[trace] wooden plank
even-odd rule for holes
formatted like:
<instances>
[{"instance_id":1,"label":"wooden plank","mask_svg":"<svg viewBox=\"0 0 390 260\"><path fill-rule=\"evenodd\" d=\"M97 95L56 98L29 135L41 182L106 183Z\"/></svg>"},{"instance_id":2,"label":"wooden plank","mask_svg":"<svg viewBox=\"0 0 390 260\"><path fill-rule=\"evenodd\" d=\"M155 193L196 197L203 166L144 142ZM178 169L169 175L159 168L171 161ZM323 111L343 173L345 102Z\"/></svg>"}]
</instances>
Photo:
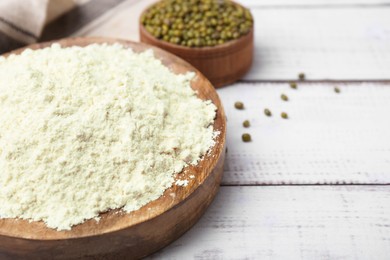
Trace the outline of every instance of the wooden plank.
<instances>
[{"instance_id":1,"label":"wooden plank","mask_svg":"<svg viewBox=\"0 0 390 260\"><path fill-rule=\"evenodd\" d=\"M300 83L297 90L291 89L287 83L277 83L273 84L261 83L254 84L240 83L233 86L218 90L227 115L227 144L228 150L223 181L223 185L291 184L390 184L390 122L387 118L390 110L390 84L351 83L338 85L341 90L341 94L335 94L333 83ZM241 134L248 132L252 137L252 143L242 143ZM245 110L234 109L235 101L243 101ZM274 113L272 117L265 116L263 111L266 107ZM245 120L250 120L251 128L244 128L241 123ZM287 112L290 118L286 120L279 117L282 111ZM288 102L282 101L280 96L284 92L289 98Z\"/></svg>"},{"instance_id":2,"label":"wooden plank","mask_svg":"<svg viewBox=\"0 0 390 260\"><path fill-rule=\"evenodd\" d=\"M215 201L200 221L189 232L166 248L150 257L149 259L378 259L388 259L390 252L390 186L303 186L299 187L275 186L273 187L222 187Z\"/></svg>"},{"instance_id":3,"label":"wooden plank","mask_svg":"<svg viewBox=\"0 0 390 260\"><path fill-rule=\"evenodd\" d=\"M53 2L49 8L53 9L56 5L61 4L60 9L65 9L66 13L64 12L61 16L58 9L56 12L56 18L52 17L49 17L49 20L53 19L53 21L49 22L44 29L40 38L40 41L45 41L62 38L69 37L73 33L82 28L88 24L104 14L109 10L114 7L120 5L124 0L77 0L75 4L77 6L72 9L71 4L68 0L68 3L61 1L57 3L60 0L56 0L56 2ZM68 7L66 8L66 4Z\"/></svg>"},{"instance_id":4,"label":"wooden plank","mask_svg":"<svg viewBox=\"0 0 390 260\"><path fill-rule=\"evenodd\" d=\"M302 71L306 73L308 79L386 79L390 78L388 71L390 67L390 8L378 8L308 9L253 9L256 27L255 38L256 54L254 64L246 79L260 79L264 80L283 79L294 79L298 73Z\"/></svg>"},{"instance_id":5,"label":"wooden plank","mask_svg":"<svg viewBox=\"0 0 390 260\"><path fill-rule=\"evenodd\" d=\"M255 43L256 49L254 63L252 69L244 79L251 80L287 80L296 78L297 73L304 71L309 79L389 79L390 57L390 9L387 5L369 8L308 8L285 8L256 8L252 9L255 20ZM140 12L153 1L149 0L135 3L129 1L105 16L97 20L76 33L76 35L117 37L134 40L138 40L138 20Z\"/></svg>"},{"instance_id":6,"label":"wooden plank","mask_svg":"<svg viewBox=\"0 0 390 260\"><path fill-rule=\"evenodd\" d=\"M47 11L47 15L46 19L45 24L48 24L52 22L52 21L65 14L74 8L80 7L81 6L92 0L72 0L68 1L58 0L50 0L48 3ZM98 3L100 2L96 1L94 2Z\"/></svg>"},{"instance_id":7,"label":"wooden plank","mask_svg":"<svg viewBox=\"0 0 390 260\"><path fill-rule=\"evenodd\" d=\"M97 19L90 23L73 34L75 36L98 36L127 39L135 41L139 41L138 25L139 17L142 11L148 6L157 0L145 0L141 1L131 0L125 0L122 4L111 10Z\"/></svg>"}]
</instances>

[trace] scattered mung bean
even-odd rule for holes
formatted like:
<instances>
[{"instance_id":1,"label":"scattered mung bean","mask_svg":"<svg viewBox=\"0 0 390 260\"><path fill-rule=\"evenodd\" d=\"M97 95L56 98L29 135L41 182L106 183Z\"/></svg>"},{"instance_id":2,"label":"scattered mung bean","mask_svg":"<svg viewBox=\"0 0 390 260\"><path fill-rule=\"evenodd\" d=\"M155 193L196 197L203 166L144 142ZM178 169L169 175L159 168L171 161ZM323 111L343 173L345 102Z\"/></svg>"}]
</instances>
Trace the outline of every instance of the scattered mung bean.
<instances>
[{"instance_id":1,"label":"scattered mung bean","mask_svg":"<svg viewBox=\"0 0 390 260\"><path fill-rule=\"evenodd\" d=\"M242 141L245 142L250 142L251 140L251 135L247 133L243 133L245 134L242 134Z\"/></svg>"},{"instance_id":2,"label":"scattered mung bean","mask_svg":"<svg viewBox=\"0 0 390 260\"><path fill-rule=\"evenodd\" d=\"M234 105L235 107L235 108L240 110L244 109L244 104L241 102L237 101L237 103L236 101Z\"/></svg>"},{"instance_id":3,"label":"scattered mung bean","mask_svg":"<svg viewBox=\"0 0 390 260\"><path fill-rule=\"evenodd\" d=\"M269 117L273 115L272 114L270 110L266 108L265 110L264 108L264 114Z\"/></svg>"},{"instance_id":4,"label":"scattered mung bean","mask_svg":"<svg viewBox=\"0 0 390 260\"><path fill-rule=\"evenodd\" d=\"M297 83L295 82L290 82L289 84L292 89L297 89Z\"/></svg>"}]
</instances>

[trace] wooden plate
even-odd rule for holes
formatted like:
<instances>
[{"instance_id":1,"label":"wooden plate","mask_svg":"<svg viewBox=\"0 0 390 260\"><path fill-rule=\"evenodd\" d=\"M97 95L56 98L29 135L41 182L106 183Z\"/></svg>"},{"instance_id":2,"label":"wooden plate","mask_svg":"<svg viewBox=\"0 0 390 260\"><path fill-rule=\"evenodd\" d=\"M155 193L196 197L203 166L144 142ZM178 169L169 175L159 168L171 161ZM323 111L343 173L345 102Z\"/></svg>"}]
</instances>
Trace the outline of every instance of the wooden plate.
<instances>
[{"instance_id":1,"label":"wooden plate","mask_svg":"<svg viewBox=\"0 0 390 260\"><path fill-rule=\"evenodd\" d=\"M182 58L202 72L211 82L216 87L221 87L233 83L243 77L248 71L252 65L254 49L254 32L253 25L249 33L235 40L229 41L223 44L211 47L192 48L170 43L159 39L155 37L147 31L139 20L139 25L140 41L161 48ZM140 17L151 7L151 6L142 13ZM234 4L241 6L240 4L234 2Z\"/></svg>"},{"instance_id":2,"label":"wooden plate","mask_svg":"<svg viewBox=\"0 0 390 260\"><path fill-rule=\"evenodd\" d=\"M131 48L137 52L152 48L156 57L160 60L175 73L184 73L188 71L194 71L197 75L191 84L192 88L198 91L198 96L202 99L210 99L218 108L214 129L220 131L216 144L206 156L195 166L186 167L180 175L181 178L188 179L190 174L195 176L186 187L174 186L166 190L163 196L138 210L130 213L124 213L117 210L101 214L101 221L89 220L84 223L73 227L71 231L56 231L47 227L41 222L29 222L25 220L11 219L0 219L0 259L15 259L19 258L38 259L68 259L72 258L81 259L131 259L143 257L167 245L187 231L201 216L212 201L218 190L222 175L225 152L225 137L226 125L224 111L218 96L210 82L198 71L186 62L179 58L162 50L144 44L121 40L101 38L70 38L56 41L64 47L73 46L84 46L94 43L105 43L109 44L118 43ZM53 42L30 45L26 48L37 49L50 46ZM24 48L11 53L21 53Z\"/></svg>"}]
</instances>

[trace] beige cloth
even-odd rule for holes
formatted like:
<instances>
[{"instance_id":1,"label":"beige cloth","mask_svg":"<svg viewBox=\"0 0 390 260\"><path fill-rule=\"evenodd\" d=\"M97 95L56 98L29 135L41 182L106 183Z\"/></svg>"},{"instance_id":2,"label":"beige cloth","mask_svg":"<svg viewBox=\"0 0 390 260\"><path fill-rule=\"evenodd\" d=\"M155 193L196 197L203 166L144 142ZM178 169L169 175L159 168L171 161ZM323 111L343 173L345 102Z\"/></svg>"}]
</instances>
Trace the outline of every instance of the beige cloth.
<instances>
[{"instance_id":1,"label":"beige cloth","mask_svg":"<svg viewBox=\"0 0 390 260\"><path fill-rule=\"evenodd\" d=\"M38 41L46 24L54 20L61 15L70 10L78 4L86 2L86 0L0 0L0 53L8 51L22 46L28 44L33 43Z\"/></svg>"},{"instance_id":2,"label":"beige cloth","mask_svg":"<svg viewBox=\"0 0 390 260\"><path fill-rule=\"evenodd\" d=\"M0 30L6 35L24 44L32 43L37 41L43 29L47 14L48 0L0 0Z\"/></svg>"}]
</instances>

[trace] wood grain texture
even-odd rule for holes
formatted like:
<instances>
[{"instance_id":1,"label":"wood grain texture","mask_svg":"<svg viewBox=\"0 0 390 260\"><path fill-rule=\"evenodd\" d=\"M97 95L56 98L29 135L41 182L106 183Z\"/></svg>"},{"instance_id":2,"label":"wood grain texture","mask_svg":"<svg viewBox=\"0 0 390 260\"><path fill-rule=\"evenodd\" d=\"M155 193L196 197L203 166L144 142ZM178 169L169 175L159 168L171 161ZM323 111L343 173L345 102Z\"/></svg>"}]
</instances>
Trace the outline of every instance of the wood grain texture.
<instances>
[{"instance_id":1,"label":"wood grain texture","mask_svg":"<svg viewBox=\"0 0 390 260\"><path fill-rule=\"evenodd\" d=\"M363 80L390 79L388 71L390 64L390 17L389 13L390 7L384 1L384 6L372 6L368 8L362 8L351 5L341 8L292 8L259 8L255 7L251 10L255 20L255 54L252 68L244 78L248 80L289 80L296 79L298 73L302 71L306 73L308 80L330 79L349 80ZM154 0L147 0L134 3L129 2L108 15L97 20L79 31L75 35L88 36L107 36L138 40L138 20L140 13ZM298 4L303 1L292 1L291 5ZM253 1L253 5L263 2ZM272 1L264 1L272 5Z\"/></svg>"},{"instance_id":2,"label":"wood grain texture","mask_svg":"<svg viewBox=\"0 0 390 260\"><path fill-rule=\"evenodd\" d=\"M139 41L139 30L138 23L141 12L147 7L151 4L157 0L144 0L140 1L136 0L125 0L124 2L116 7L109 10L105 13L96 19L92 21L88 24L82 27L77 31L72 34L72 36L98 36L116 38L121 37L119 38L136 41Z\"/></svg>"},{"instance_id":3,"label":"wood grain texture","mask_svg":"<svg viewBox=\"0 0 390 260\"><path fill-rule=\"evenodd\" d=\"M389 0L240 0L239 2L252 8L256 23L255 32L255 61L251 72L247 75L246 80L263 82L249 82L218 90L227 109L229 134L226 141L229 145L228 162L223 181L224 185L251 185L288 184L292 186L222 187L217 198L198 224L182 237L163 250L153 255L150 259L371 259L390 259L390 209L389 186L362 185L358 186L293 186L301 183L375 183L382 184L388 182L387 150L371 150L373 155L382 155L386 157L371 157L370 161L378 159L378 171L358 172L346 174L356 162L346 161L335 164L341 157L336 157L332 160L316 160L316 151L305 153L308 157L296 156L301 160L312 163L312 171L303 172L298 168L292 169L290 164L280 163L285 160L286 155L279 156L269 150L275 145L271 140L279 140L272 134L278 127L277 134L281 134L279 126L271 127L257 107L267 104L256 100L263 97L256 94L256 88L268 88L263 81L285 81L296 79L297 73L304 71L310 80L380 80L389 80L390 54ZM128 0L80 29L75 35L119 37L139 41L138 22L140 12L155 0ZM230 110L231 103L245 94L253 94L253 100L244 100L247 105L257 109L259 117L254 121L260 128L258 135L268 129L262 140L271 135L266 148L262 142L258 148L262 156L245 156L246 149L239 138L241 133L241 121L248 114L233 114ZM314 98L323 98L326 90L332 91L332 82L321 82L321 93L317 96L313 93ZM270 101L279 100L280 92L276 89L265 94ZM359 106L359 101L367 105L367 99L347 97L346 103L355 102L352 107ZM387 115L371 123L372 128L386 120ZM306 111L318 112L315 105L311 103ZM291 96L294 100L293 109L297 110L296 96ZM233 98L227 97L225 91L232 91ZM365 111L365 120L372 109ZM365 105L357 111L368 109ZM356 165L365 164L364 159ZM336 102L331 95L330 102ZM379 136L375 141L381 143Z\"/></svg>"},{"instance_id":4,"label":"wood grain texture","mask_svg":"<svg viewBox=\"0 0 390 260\"><path fill-rule=\"evenodd\" d=\"M340 259L365 259L388 260L390 253L390 186L270 186L268 187L222 187L217 197L209 209L199 222L187 233L168 247L148 259L187 259Z\"/></svg>"},{"instance_id":5,"label":"wood grain texture","mask_svg":"<svg viewBox=\"0 0 390 260\"><path fill-rule=\"evenodd\" d=\"M251 67L253 59L254 43L253 26L249 33L235 40L230 41L223 44L211 47L192 48L170 43L156 38L147 31L140 21L139 26L140 41L163 49L180 57L188 62L202 72L211 82L216 87L220 87L231 84L243 77ZM147 8L144 12L147 12Z\"/></svg>"},{"instance_id":6,"label":"wood grain texture","mask_svg":"<svg viewBox=\"0 0 390 260\"><path fill-rule=\"evenodd\" d=\"M362 8L352 8L312 9L251 9L255 19L255 56L252 68L245 78L252 80L260 79L265 80L291 80L296 79L299 72L305 72L307 80L328 79L366 79L389 79L390 57L390 7Z\"/></svg>"},{"instance_id":7,"label":"wood grain texture","mask_svg":"<svg viewBox=\"0 0 390 260\"><path fill-rule=\"evenodd\" d=\"M70 231L57 231L48 228L41 222L29 222L24 220L0 219L0 255L5 259L25 258L28 254L29 259L61 259L95 257L102 259L107 259L115 257L137 258L151 253L168 244L189 229L199 218L213 199L218 189L222 175L225 150L225 117L222 105L212 85L199 72L186 62L160 49L153 48L155 56L165 65L176 73L184 73L188 71L195 71L197 75L190 85L197 91L200 98L206 100L211 100L218 108L214 125L214 129L221 132L216 139L216 144L204 158L195 166L186 167L177 178L190 180L187 187L174 186L166 190L162 197L146 205L140 209L126 214L116 211L112 211L102 214L99 222L92 220L76 226ZM138 52L152 48L147 45L125 41L101 38L75 38L58 41L63 46L84 46L94 43L120 43ZM29 46L33 49L43 48L50 45L50 42ZM194 175L195 179L190 179L189 175ZM21 53L20 49L13 53Z\"/></svg>"},{"instance_id":8,"label":"wood grain texture","mask_svg":"<svg viewBox=\"0 0 390 260\"><path fill-rule=\"evenodd\" d=\"M327 83L307 83L298 83L298 90L291 89L287 83L243 83L217 90L225 107L228 120L227 146L228 150L222 185L309 184L390 184L390 121L386 119L390 110L390 83ZM240 136L244 133L251 133L252 143L243 143ZM243 101L245 110L234 109L235 101ZM265 116L263 111L267 107L273 114L272 118ZM287 112L290 118L286 121L280 117L282 111ZM242 123L245 119L251 122L250 128L243 128ZM280 97L283 92L290 98L288 102L283 101ZM337 95L334 90L336 85L342 92Z\"/></svg>"},{"instance_id":9,"label":"wood grain texture","mask_svg":"<svg viewBox=\"0 0 390 260\"><path fill-rule=\"evenodd\" d=\"M79 1L80 3L73 8L65 12L63 9L64 6L61 6L63 13L53 19L45 26L39 41L47 41L66 37L75 32L92 21L96 19L108 11L121 3L126 0L89 0L87 1ZM51 5L68 5L72 1L54 0L50 0L49 9Z\"/></svg>"}]
</instances>

